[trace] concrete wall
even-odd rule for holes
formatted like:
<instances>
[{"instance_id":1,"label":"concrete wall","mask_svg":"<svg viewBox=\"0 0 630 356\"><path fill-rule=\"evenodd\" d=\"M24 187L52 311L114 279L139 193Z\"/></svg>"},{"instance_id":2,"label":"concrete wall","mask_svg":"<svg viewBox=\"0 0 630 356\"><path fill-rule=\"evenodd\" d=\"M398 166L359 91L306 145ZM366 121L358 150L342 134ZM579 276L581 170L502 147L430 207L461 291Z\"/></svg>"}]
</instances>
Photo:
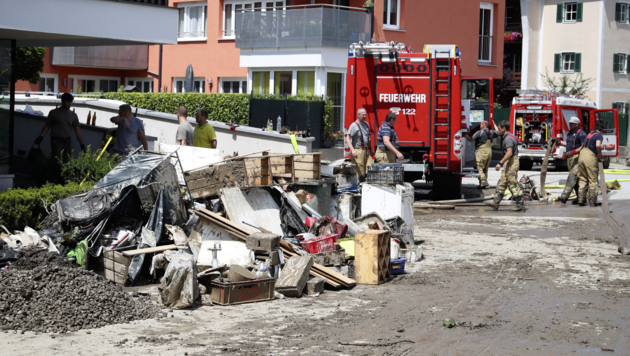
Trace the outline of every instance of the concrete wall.
<instances>
[{"instance_id":1,"label":"concrete wall","mask_svg":"<svg viewBox=\"0 0 630 356\"><path fill-rule=\"evenodd\" d=\"M215 129L219 148L227 154L237 152L242 155L254 151L269 149L275 153L294 153L289 135L281 135L276 132L270 133L257 128L242 126L233 131L225 124L217 122L209 122ZM176 115L147 110L139 109L137 115L143 121L147 135L156 137L155 147L156 151L161 143L174 144L176 131L179 124ZM108 120L113 116L117 116L118 107L124 103L118 101L103 99L87 99L76 97L73 106L81 123L85 123L87 116L90 111L97 114L97 125L103 129L117 127ZM39 110L46 114L60 104L60 100L53 97L44 97L32 96L28 98L21 96L16 96L16 109L24 109L27 102L35 110ZM314 138L297 138L300 153L310 153ZM30 138L27 142L29 148L33 141L41 131L41 127L24 127ZM189 122L196 126L195 120L189 116Z\"/></svg>"}]
</instances>

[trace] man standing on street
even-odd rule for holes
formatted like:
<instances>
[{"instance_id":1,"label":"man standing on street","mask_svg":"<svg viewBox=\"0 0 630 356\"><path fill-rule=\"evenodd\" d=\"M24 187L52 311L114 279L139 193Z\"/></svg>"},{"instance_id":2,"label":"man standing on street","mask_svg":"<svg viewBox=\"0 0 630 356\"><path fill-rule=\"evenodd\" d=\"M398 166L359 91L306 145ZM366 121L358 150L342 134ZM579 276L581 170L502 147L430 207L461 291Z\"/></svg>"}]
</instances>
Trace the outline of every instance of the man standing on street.
<instances>
[{"instance_id":1,"label":"man standing on street","mask_svg":"<svg viewBox=\"0 0 630 356\"><path fill-rule=\"evenodd\" d=\"M499 163L495 167L498 172L503 167L500 183L497 187L493 202L489 204L494 210L498 210L500 204L503 199L505 193L509 188L516 203L516 208L510 210L516 212L521 211L525 211L523 193L518 183L517 177L519 168L518 151L518 140L513 134L509 132L510 128L509 122L504 120L499 123L498 131L502 138L503 157Z\"/></svg>"},{"instance_id":2,"label":"man standing on street","mask_svg":"<svg viewBox=\"0 0 630 356\"><path fill-rule=\"evenodd\" d=\"M187 117L187 111L186 107L182 106L177 110L177 115L179 123L176 135L176 144L184 146L193 146L193 142L194 133L192 125L188 122Z\"/></svg>"},{"instance_id":3,"label":"man standing on street","mask_svg":"<svg viewBox=\"0 0 630 356\"><path fill-rule=\"evenodd\" d=\"M375 156L377 163L396 163L396 159L400 160L404 159L403 155L398 151L399 143L394 127L396 122L397 117L395 113L391 112L387 114L387 115L378 132L377 139L377 150Z\"/></svg>"},{"instance_id":4,"label":"man standing on street","mask_svg":"<svg viewBox=\"0 0 630 356\"><path fill-rule=\"evenodd\" d=\"M82 151L85 152L85 147L79 123L78 116L74 112L70 110L74 98L72 94L68 93L64 93L61 97L61 107L50 111L45 125L41 133L37 138L34 143L40 145L47 133L51 131L51 148L53 157L61 157L63 152L64 156L72 157L72 147L71 132L74 131Z\"/></svg>"},{"instance_id":5,"label":"man standing on street","mask_svg":"<svg viewBox=\"0 0 630 356\"><path fill-rule=\"evenodd\" d=\"M118 125L116 140L113 149L115 153L119 154L119 159L123 159L130 153L141 145L144 150L148 150L148 146L145 134L145 130L142 121L136 117L132 115L131 105L124 104L119 107L119 116L113 117L109 120L113 123Z\"/></svg>"},{"instance_id":6,"label":"man standing on street","mask_svg":"<svg viewBox=\"0 0 630 356\"><path fill-rule=\"evenodd\" d=\"M577 177L579 168L578 163L579 154L582 149L582 145L586 139L587 133L579 128L580 123L580 119L576 117L570 117L569 124L570 130L565 141L558 142L560 146L566 146L566 151L565 155L567 159L567 165L569 173L565 187L559 199L565 205L571 193L575 189L577 194L578 181Z\"/></svg>"},{"instance_id":7,"label":"man standing on street","mask_svg":"<svg viewBox=\"0 0 630 356\"><path fill-rule=\"evenodd\" d=\"M477 189L483 189L489 186L487 179L488 175L488 171L492 157L492 145L491 140L499 135L497 132L489 129L489 124L486 120L480 123L480 129L471 137L467 134L463 136L470 142L475 142L475 158L476 166L480 175L479 178L480 183Z\"/></svg>"},{"instance_id":8,"label":"man standing on street","mask_svg":"<svg viewBox=\"0 0 630 356\"><path fill-rule=\"evenodd\" d=\"M198 110L196 114L197 127L195 127L194 132L194 146L197 147L210 148L217 149L217 140L214 128L207 122L208 112L205 110Z\"/></svg>"},{"instance_id":9,"label":"man standing on street","mask_svg":"<svg viewBox=\"0 0 630 356\"><path fill-rule=\"evenodd\" d=\"M363 107L357 111L357 120L351 124L346 135L346 145L350 148L351 160L356 166L355 170L361 182L366 180L368 166L373 164L372 156L373 152L371 145L369 126L366 122L367 112Z\"/></svg>"},{"instance_id":10,"label":"man standing on street","mask_svg":"<svg viewBox=\"0 0 630 356\"><path fill-rule=\"evenodd\" d=\"M578 177L579 183L578 200L578 204L582 206L586 205L586 196L588 190L589 202L591 206L597 206L597 192L599 168L598 162L602 161L602 147L603 137L601 133L603 126L600 122L596 123L592 132L588 134L582 146L578 160ZM600 183L604 185L605 181Z\"/></svg>"}]
</instances>

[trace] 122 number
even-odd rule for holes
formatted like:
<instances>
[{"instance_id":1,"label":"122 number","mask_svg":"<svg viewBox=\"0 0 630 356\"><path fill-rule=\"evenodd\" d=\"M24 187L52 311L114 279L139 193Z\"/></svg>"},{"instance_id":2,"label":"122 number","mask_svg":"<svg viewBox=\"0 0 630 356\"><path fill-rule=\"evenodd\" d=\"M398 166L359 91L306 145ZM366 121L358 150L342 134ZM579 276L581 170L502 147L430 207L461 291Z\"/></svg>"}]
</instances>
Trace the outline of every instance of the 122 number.
<instances>
[{"instance_id":1,"label":"122 number","mask_svg":"<svg viewBox=\"0 0 630 356\"><path fill-rule=\"evenodd\" d=\"M416 109L404 109L402 110L404 115L415 115L416 113Z\"/></svg>"}]
</instances>

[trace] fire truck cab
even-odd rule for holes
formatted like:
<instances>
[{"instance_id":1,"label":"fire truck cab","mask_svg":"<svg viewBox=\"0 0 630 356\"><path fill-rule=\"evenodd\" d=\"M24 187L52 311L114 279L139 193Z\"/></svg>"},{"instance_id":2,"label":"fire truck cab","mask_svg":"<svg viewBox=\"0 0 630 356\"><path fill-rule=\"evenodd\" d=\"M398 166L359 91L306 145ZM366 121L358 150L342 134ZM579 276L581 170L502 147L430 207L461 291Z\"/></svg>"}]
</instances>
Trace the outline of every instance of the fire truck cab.
<instances>
[{"instance_id":1,"label":"fire truck cab","mask_svg":"<svg viewBox=\"0 0 630 356\"><path fill-rule=\"evenodd\" d=\"M433 195L441 199L461 198L461 177L474 177L474 146L464 138L464 134L476 131L483 120L492 122L493 112L492 78L462 78L462 72L459 48L455 45L425 45L423 53L413 53L401 43L366 43L360 42L350 45L347 72L345 128L356 122L358 110L362 108L367 110L367 122L370 127L372 144L376 150L378 129L389 112L395 113L397 117L395 128L401 151L405 159L399 162L404 165L406 181L415 181L422 178L433 183Z\"/></svg>"},{"instance_id":2,"label":"fire truck cab","mask_svg":"<svg viewBox=\"0 0 630 356\"><path fill-rule=\"evenodd\" d=\"M569 118L578 117L581 121L581 129L587 132L592 130L596 122L601 121L604 125L605 129L602 134L604 138L602 155L606 157L617 156L619 144L618 121L618 114L616 109L598 110L595 103L587 100L572 97L566 94L550 93L533 90L521 90L513 100L509 120L514 133L519 142L519 156L520 170L530 170L535 162L542 162L551 138L554 137L565 142L569 129ZM567 165L565 154L565 147L557 146L549 160L559 169L566 169Z\"/></svg>"}]
</instances>

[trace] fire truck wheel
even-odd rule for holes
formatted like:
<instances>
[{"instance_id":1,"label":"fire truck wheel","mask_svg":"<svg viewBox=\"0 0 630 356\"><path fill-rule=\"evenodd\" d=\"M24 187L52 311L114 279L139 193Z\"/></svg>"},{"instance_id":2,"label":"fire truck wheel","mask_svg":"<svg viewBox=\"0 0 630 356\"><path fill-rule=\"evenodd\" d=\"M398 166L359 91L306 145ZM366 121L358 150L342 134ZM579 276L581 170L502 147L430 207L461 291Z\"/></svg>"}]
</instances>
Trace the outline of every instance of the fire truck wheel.
<instances>
[{"instance_id":1,"label":"fire truck wheel","mask_svg":"<svg viewBox=\"0 0 630 356\"><path fill-rule=\"evenodd\" d=\"M462 183L462 178L454 175L448 172L433 172L433 195L434 199L439 200L444 200L461 199Z\"/></svg>"},{"instance_id":2,"label":"fire truck wheel","mask_svg":"<svg viewBox=\"0 0 630 356\"><path fill-rule=\"evenodd\" d=\"M603 161L603 167L604 169L608 169L610 166L610 157L605 157Z\"/></svg>"},{"instance_id":3,"label":"fire truck wheel","mask_svg":"<svg viewBox=\"0 0 630 356\"><path fill-rule=\"evenodd\" d=\"M564 172L568 171L568 165L566 160L554 160L554 162L553 162L556 168L556 171L560 171Z\"/></svg>"},{"instance_id":4,"label":"fire truck wheel","mask_svg":"<svg viewBox=\"0 0 630 356\"><path fill-rule=\"evenodd\" d=\"M520 159L519 162L519 170L531 170L533 167L534 162L530 159Z\"/></svg>"}]
</instances>

